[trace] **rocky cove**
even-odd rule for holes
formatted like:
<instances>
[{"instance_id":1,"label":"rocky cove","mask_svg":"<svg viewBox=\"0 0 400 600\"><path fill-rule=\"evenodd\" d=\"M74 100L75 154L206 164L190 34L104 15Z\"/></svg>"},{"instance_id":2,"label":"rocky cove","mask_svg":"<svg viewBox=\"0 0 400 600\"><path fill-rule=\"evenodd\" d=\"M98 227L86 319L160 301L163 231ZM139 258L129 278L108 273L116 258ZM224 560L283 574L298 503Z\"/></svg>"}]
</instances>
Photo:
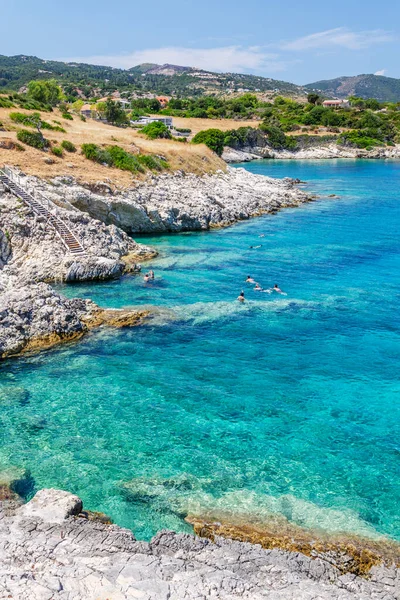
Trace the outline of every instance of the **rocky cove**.
<instances>
[{"instance_id":1,"label":"rocky cove","mask_svg":"<svg viewBox=\"0 0 400 600\"><path fill-rule=\"evenodd\" d=\"M132 532L106 523L108 519L85 510L77 496L58 490L41 490L25 505L16 492L29 497L23 477L8 474L1 479L0 546L1 563L0 583L3 596L25 600L58 598L91 600L97 598L161 600L249 598L362 600L369 598L399 599L399 571L397 567L396 546L387 548L365 542L363 548L342 539L334 546L300 535L281 526L273 533L223 519L224 515L183 514L179 504L176 509L194 528L199 537L162 531L148 543L136 540ZM50 346L55 342L77 339L93 327L104 325L127 326L140 323L149 315L145 310L106 311L87 300L64 298L51 287L52 282L108 279L135 272L137 263L155 255L151 248L136 243L125 233L201 230L222 226L266 212L276 212L282 207L297 206L311 199L289 180L277 180L250 174L240 169L202 178L180 174L160 177L129 190L118 190L108 181L89 186L64 177L45 182L33 178L28 181L52 200L80 237L86 251L85 257L67 257L57 236L22 204L4 190L1 196L2 262L1 323L3 356ZM157 487L167 491L175 483L163 480ZM128 492L137 495L137 488L130 484Z\"/></svg>"},{"instance_id":2,"label":"rocky cove","mask_svg":"<svg viewBox=\"0 0 400 600\"><path fill-rule=\"evenodd\" d=\"M77 257L67 253L54 229L20 200L5 189L0 189L0 354L3 358L21 352L79 338L92 327L109 322L126 326L131 315L132 324L137 324L144 315L133 310L122 320L109 311L103 313L102 320L98 318L100 309L92 303L65 299L48 286L52 282L67 282L104 280L139 271L139 261L148 260L157 253L152 249L135 242L126 233L200 230L223 226L267 212L275 212L284 207L295 206L310 200L309 196L300 190L289 180L285 181L254 175L243 170L231 170L201 177L179 173L159 176L128 190L115 190L108 182L100 182L94 186L78 184L70 177L58 177L49 182L22 176L23 187L44 193L53 203L54 210L78 236L85 251L84 255Z\"/></svg>"}]
</instances>

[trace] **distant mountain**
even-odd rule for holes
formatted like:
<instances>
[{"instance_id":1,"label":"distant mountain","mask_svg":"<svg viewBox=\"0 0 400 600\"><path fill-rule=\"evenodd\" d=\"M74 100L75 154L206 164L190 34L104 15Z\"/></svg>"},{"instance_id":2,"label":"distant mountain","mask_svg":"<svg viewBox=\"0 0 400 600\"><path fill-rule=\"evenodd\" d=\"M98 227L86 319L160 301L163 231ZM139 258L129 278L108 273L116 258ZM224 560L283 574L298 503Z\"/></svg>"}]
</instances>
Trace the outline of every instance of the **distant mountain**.
<instances>
[{"instance_id":1,"label":"distant mountain","mask_svg":"<svg viewBox=\"0 0 400 600\"><path fill-rule=\"evenodd\" d=\"M339 98L345 98L351 95L354 95L365 99L370 98L375 98L380 101L395 102L400 102L400 79L391 78L383 76L370 74L365 74L361 75L348 77L340 77L335 79L318 81L305 86L306 88L320 91L327 95L330 95Z\"/></svg>"},{"instance_id":2,"label":"distant mountain","mask_svg":"<svg viewBox=\"0 0 400 600\"><path fill-rule=\"evenodd\" d=\"M22 55L10 57L0 55L0 90L17 90L33 79L57 79L69 95L74 94L74 86L84 90L86 95L95 90L103 95L113 90L126 91L138 90L170 95L193 96L205 94L226 94L238 92L272 92L293 97L304 97L307 91L301 86L286 82L253 75L232 73L215 73L191 67L167 64L161 65L145 63L127 70L81 63L69 63L41 59L36 57Z\"/></svg>"}]
</instances>

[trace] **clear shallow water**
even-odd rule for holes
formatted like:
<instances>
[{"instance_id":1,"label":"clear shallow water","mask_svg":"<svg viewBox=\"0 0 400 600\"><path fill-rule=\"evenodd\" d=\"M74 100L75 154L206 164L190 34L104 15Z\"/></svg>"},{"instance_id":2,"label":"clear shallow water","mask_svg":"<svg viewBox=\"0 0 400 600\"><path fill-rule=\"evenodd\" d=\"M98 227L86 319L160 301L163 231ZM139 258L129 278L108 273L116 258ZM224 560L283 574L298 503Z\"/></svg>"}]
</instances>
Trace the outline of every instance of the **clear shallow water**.
<instances>
[{"instance_id":1,"label":"clear shallow water","mask_svg":"<svg viewBox=\"0 0 400 600\"><path fill-rule=\"evenodd\" d=\"M147 287L140 278L127 277L117 282L63 287L64 294L89 297L105 307L155 304L163 308L156 320L143 328L95 333L79 343L28 358L5 362L0 368L0 465L28 466L38 488L51 485L79 493L87 507L108 512L118 524L133 528L138 537L148 537L163 526L186 531L182 514L220 511L266 518L270 513L281 514L299 525L334 531L350 531L368 535L384 534L400 540L400 476L399 373L400 163L375 161L267 162L245 165L249 170L278 177L293 176L309 182L308 190L324 196L319 202L246 222L218 232L142 238L157 247L161 255L151 263L158 279ZM261 294L243 283L248 273L266 287L278 283L288 296ZM235 299L242 288L248 301L242 306Z\"/></svg>"}]
</instances>

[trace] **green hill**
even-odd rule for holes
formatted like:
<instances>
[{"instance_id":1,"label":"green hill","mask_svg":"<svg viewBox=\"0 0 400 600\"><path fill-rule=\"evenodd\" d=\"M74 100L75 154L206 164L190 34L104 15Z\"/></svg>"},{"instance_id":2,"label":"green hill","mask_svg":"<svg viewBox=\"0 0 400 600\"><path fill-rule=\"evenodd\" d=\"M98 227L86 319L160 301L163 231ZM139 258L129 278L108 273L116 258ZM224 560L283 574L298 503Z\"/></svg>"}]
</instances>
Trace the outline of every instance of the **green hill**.
<instances>
[{"instance_id":1,"label":"green hill","mask_svg":"<svg viewBox=\"0 0 400 600\"><path fill-rule=\"evenodd\" d=\"M351 77L340 77L335 79L318 81L305 86L306 88L316 90L328 95L340 98L345 98L352 95L360 97L365 99L370 98L375 98L382 102L400 102L400 79L391 78L383 76L370 74L364 74Z\"/></svg>"},{"instance_id":2,"label":"green hill","mask_svg":"<svg viewBox=\"0 0 400 600\"><path fill-rule=\"evenodd\" d=\"M20 55L9 57L0 55L0 90L17 90L33 79L56 79L70 95L75 85L89 95L92 89L98 89L102 95L115 90L125 91L139 90L155 93L186 96L193 96L207 94L224 94L245 91L273 92L289 96L305 96L306 92L303 87L291 83L253 75L230 73L214 73L190 67L171 65L158 65L146 63L127 70L81 63L68 63L41 59L33 56Z\"/></svg>"}]
</instances>

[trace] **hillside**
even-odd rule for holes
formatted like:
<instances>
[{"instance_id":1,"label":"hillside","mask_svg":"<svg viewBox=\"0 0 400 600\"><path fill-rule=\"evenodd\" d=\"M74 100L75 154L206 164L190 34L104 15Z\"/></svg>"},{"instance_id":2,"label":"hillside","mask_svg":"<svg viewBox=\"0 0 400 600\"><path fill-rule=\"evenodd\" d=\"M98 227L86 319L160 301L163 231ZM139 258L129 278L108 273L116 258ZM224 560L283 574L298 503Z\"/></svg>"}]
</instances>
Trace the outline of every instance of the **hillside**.
<instances>
[{"instance_id":1,"label":"hillside","mask_svg":"<svg viewBox=\"0 0 400 600\"><path fill-rule=\"evenodd\" d=\"M243 90L278 93L290 96L306 96L304 88L291 83L253 75L230 73L214 73L190 67L171 65L142 64L127 70L81 63L67 63L42 59L35 57L22 55L10 57L0 55L0 89L17 90L33 79L45 79L56 78L70 94L76 85L88 95L105 95L109 90L131 91L135 90L173 95L189 96L213 93L220 94L239 92Z\"/></svg>"},{"instance_id":2,"label":"hillside","mask_svg":"<svg viewBox=\"0 0 400 600\"><path fill-rule=\"evenodd\" d=\"M41 113L42 118L46 121L61 125L65 133L55 130L44 130L46 137L55 145L67 140L76 146L77 152L65 152L62 159L50 153L22 144L23 151L17 148L22 145L17 143L17 132L25 127L15 123L10 116L14 109L0 108L0 167L4 164L19 166L25 173L45 178L60 175L71 175L80 181L95 183L107 179L114 185L129 186L136 180L145 179L151 175L150 171L133 175L129 172L103 165L86 159L80 149L82 144L92 143L104 147L117 145L129 152L161 157L167 161L169 171L173 172L178 170L199 175L206 173L213 173L219 169L225 169L226 165L217 155L203 145L184 144L171 140L161 139L149 140L137 130L120 128L90 119L86 122L74 115L72 121L64 118L57 108L51 113ZM240 123L231 122L231 126L239 127ZM21 110L25 113L29 115L29 111Z\"/></svg>"},{"instance_id":3,"label":"hillside","mask_svg":"<svg viewBox=\"0 0 400 600\"><path fill-rule=\"evenodd\" d=\"M345 98L352 95L360 97L365 99L374 98L382 102L400 102L400 79L391 78L383 76L370 74L365 74L351 77L340 77L335 79L318 81L304 86L309 89L314 89L324 93L325 95L329 95L341 98Z\"/></svg>"}]
</instances>

